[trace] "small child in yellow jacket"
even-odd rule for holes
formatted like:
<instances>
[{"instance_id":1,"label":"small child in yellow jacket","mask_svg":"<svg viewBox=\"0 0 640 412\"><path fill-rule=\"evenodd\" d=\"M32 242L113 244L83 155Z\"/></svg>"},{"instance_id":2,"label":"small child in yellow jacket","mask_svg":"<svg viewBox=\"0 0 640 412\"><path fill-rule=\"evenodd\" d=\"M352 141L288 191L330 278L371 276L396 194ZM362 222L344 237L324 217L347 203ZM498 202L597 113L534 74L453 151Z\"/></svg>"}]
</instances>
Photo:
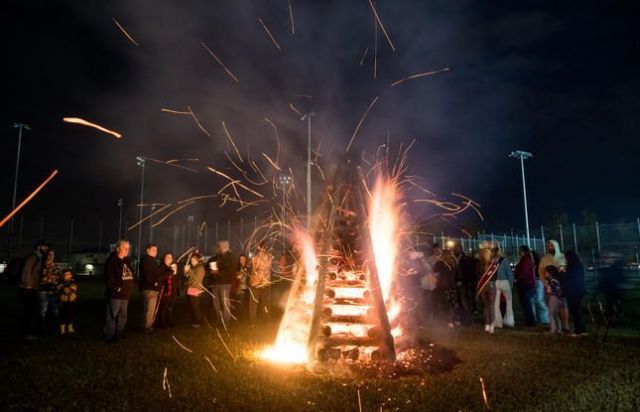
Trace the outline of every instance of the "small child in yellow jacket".
<instances>
[{"instance_id":1,"label":"small child in yellow jacket","mask_svg":"<svg viewBox=\"0 0 640 412\"><path fill-rule=\"evenodd\" d=\"M71 269L67 269L62 273L62 277L56 288L59 295L59 299L60 333L63 334L67 333L71 334L75 333L73 324L75 317L78 286L73 276Z\"/></svg>"}]
</instances>

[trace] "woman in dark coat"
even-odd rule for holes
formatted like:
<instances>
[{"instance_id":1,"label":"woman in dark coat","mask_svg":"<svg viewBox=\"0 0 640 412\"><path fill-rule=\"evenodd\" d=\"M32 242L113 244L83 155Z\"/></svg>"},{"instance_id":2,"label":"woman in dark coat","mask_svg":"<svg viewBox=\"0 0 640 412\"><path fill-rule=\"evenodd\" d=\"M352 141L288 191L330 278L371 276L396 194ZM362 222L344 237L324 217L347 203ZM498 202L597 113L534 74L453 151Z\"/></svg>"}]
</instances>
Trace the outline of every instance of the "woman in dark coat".
<instances>
[{"instance_id":1,"label":"woman in dark coat","mask_svg":"<svg viewBox=\"0 0 640 412\"><path fill-rule=\"evenodd\" d=\"M578 335L586 335L586 329L581 310L581 304L583 299L586 294L585 283L585 272L584 267L578 255L573 251L567 251L565 255L567 266L565 274L560 279L564 297L566 298L569 312L574 324L574 332Z\"/></svg>"},{"instance_id":2,"label":"woman in dark coat","mask_svg":"<svg viewBox=\"0 0 640 412\"><path fill-rule=\"evenodd\" d=\"M534 326L536 322L533 304L533 300L535 296L537 278L536 280L535 261L528 246L522 245L519 249L520 258L515 268L515 278L517 287L519 292L520 302L523 308L525 319L526 326Z\"/></svg>"}]
</instances>

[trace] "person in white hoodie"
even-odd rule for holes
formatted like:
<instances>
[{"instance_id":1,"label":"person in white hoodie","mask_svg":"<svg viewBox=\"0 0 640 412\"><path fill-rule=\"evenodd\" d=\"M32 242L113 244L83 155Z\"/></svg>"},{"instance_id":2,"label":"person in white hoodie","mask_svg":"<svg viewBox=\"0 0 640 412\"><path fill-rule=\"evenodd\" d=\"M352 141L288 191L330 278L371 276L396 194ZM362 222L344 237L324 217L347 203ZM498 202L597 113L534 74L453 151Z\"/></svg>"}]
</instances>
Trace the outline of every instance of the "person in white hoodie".
<instances>
[{"instance_id":1,"label":"person in white hoodie","mask_svg":"<svg viewBox=\"0 0 640 412\"><path fill-rule=\"evenodd\" d=\"M542 257L538 266L539 281L543 283L545 290L547 290L548 286L545 274L545 268L549 266L555 266L561 274L560 276L563 275L567 265L566 263L566 259L560 248L559 243L555 240L551 239L546 242L546 249L547 253ZM569 330L569 316L566 304L560 311L562 326L565 332ZM548 302L548 296L546 296L547 300Z\"/></svg>"}]
</instances>

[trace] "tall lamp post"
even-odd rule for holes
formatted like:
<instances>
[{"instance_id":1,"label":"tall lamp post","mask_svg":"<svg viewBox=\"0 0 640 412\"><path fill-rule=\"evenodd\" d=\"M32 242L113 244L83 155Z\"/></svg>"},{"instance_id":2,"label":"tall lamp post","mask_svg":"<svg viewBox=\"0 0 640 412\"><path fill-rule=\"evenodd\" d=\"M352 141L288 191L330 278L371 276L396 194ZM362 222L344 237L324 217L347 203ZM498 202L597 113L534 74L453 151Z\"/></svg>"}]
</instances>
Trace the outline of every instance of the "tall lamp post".
<instances>
[{"instance_id":1,"label":"tall lamp post","mask_svg":"<svg viewBox=\"0 0 640 412\"><path fill-rule=\"evenodd\" d=\"M122 237L122 229L123 209L123 198L119 198L117 204L119 208L119 218L118 235L118 239L116 240L120 240Z\"/></svg>"},{"instance_id":2,"label":"tall lamp post","mask_svg":"<svg viewBox=\"0 0 640 412\"><path fill-rule=\"evenodd\" d=\"M14 180L13 194L12 199L12 210L14 210L16 206L17 190L19 170L20 157L21 149L21 143L23 131L24 130L30 131L31 130L28 124L24 123L14 123L13 127L18 129L18 142L16 158L16 162ZM7 262L10 258L13 240L14 224L14 218L12 217L10 221L9 228L8 248L7 253Z\"/></svg>"},{"instance_id":3,"label":"tall lamp post","mask_svg":"<svg viewBox=\"0 0 640 412\"><path fill-rule=\"evenodd\" d=\"M527 242L527 246L531 247L530 246L530 239L529 222L528 215L527 194L525 178L524 160L534 156L529 152L517 150L510 153L509 157L516 158L520 160L522 180L522 184L524 205L525 221Z\"/></svg>"},{"instance_id":4,"label":"tall lamp post","mask_svg":"<svg viewBox=\"0 0 640 412\"><path fill-rule=\"evenodd\" d=\"M145 165L146 162L144 156L136 156L137 165L141 168L141 176L140 197L139 201L140 205L139 210L139 221L142 221L144 198L144 187ZM142 243L141 245L142 237L142 226L141 223L138 227L138 246L137 259L139 263L141 257L141 253Z\"/></svg>"},{"instance_id":5,"label":"tall lamp post","mask_svg":"<svg viewBox=\"0 0 640 412\"><path fill-rule=\"evenodd\" d=\"M307 206L307 230L310 230L311 224L312 207L311 202L311 118L316 116L315 112L311 111L311 112L305 114L301 117L300 121L307 121L307 174L306 178L307 190L306 198Z\"/></svg>"},{"instance_id":6,"label":"tall lamp post","mask_svg":"<svg viewBox=\"0 0 640 412\"><path fill-rule=\"evenodd\" d=\"M281 233L283 249L283 256L286 251L286 239L285 235L286 215L286 195L288 188L292 181L291 176L287 175L280 175L278 179L278 185L282 192L282 218Z\"/></svg>"}]
</instances>

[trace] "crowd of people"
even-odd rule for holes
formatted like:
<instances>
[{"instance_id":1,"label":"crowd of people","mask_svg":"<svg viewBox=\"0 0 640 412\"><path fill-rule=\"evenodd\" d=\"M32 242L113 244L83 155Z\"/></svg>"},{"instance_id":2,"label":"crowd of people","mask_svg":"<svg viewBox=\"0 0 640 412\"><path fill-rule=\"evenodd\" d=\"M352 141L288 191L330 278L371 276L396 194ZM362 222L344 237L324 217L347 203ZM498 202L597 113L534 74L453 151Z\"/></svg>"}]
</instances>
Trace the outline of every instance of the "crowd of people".
<instances>
[{"instance_id":1,"label":"crowd of people","mask_svg":"<svg viewBox=\"0 0 640 412\"><path fill-rule=\"evenodd\" d=\"M499 328L513 328L516 324L514 313L514 293L517 295L525 326L532 327L540 325L548 328L548 333L575 336L587 335L582 312L582 302L586 294L584 266L575 251L562 252L556 240L546 242L546 253L541 257L524 245L519 248L519 261L513 266L498 245L486 244L474 254L467 254L458 243L448 250L435 243L425 252L414 250L408 254L409 267L399 289L403 295L416 303L411 310L410 322L417 327L430 327L441 323L450 328L472 325L481 317L485 332L492 334ZM180 258L180 262L168 251L158 260L159 252L157 244L148 244L136 270L129 256L131 247L128 241L120 240L105 262L104 273L107 300L103 336L108 343L122 336L127 320L129 301L137 283L143 305L142 327L145 333L152 334L156 328L174 327L173 311L178 296L186 297L192 328L199 328L204 321L227 328L231 321L243 321L253 325L268 318L271 298L273 255L261 242L250 256L233 253L227 240L217 241L212 255L208 260L194 248ZM55 328L61 334L76 334L76 304L78 297L78 285L71 269L58 270L52 245L38 241L33 252L24 258L20 271L19 295L23 311L21 326L23 335L31 339L46 330ZM612 263L601 270L600 287L605 293L608 311L614 314L621 312L618 284L623 270Z\"/></svg>"},{"instance_id":2,"label":"crowd of people","mask_svg":"<svg viewBox=\"0 0 640 412\"><path fill-rule=\"evenodd\" d=\"M416 326L426 326L440 322L451 328L459 326L471 326L474 322L474 315L481 313L485 331L491 334L498 328L511 328L515 326L513 293L517 293L526 326L542 325L549 328L549 333L576 336L587 335L581 307L585 294L585 269L577 254L571 250L563 255L557 241L549 240L546 244L546 254L541 258L525 244L519 248L519 261L513 266L498 245L486 244L474 256L466 254L460 244L454 245L452 249L444 249L438 244L433 244L426 254L417 250L410 253L410 266L404 291L416 301L413 320Z\"/></svg>"}]
</instances>

